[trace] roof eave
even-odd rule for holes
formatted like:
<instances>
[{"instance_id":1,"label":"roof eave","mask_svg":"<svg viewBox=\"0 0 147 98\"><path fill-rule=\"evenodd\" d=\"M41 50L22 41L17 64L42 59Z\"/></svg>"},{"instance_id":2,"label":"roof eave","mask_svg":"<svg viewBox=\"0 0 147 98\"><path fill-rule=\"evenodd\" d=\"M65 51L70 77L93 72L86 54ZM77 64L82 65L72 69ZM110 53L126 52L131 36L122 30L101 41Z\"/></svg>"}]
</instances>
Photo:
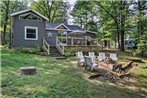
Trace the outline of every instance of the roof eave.
<instances>
[{"instance_id":1,"label":"roof eave","mask_svg":"<svg viewBox=\"0 0 147 98\"><path fill-rule=\"evenodd\" d=\"M48 21L48 18L42 15L38 12L34 10L30 9L25 9L27 10L20 11L10 14L11 17L24 13L30 11L34 12L36 14L44 19Z\"/></svg>"}]
</instances>

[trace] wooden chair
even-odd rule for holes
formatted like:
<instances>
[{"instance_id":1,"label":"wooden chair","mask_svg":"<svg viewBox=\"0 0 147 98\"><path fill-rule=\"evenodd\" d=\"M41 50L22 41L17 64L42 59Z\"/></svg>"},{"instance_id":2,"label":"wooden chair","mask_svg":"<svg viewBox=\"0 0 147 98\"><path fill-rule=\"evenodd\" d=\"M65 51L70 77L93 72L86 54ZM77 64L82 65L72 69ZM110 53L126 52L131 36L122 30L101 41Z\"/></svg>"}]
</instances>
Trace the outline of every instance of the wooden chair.
<instances>
[{"instance_id":1,"label":"wooden chair","mask_svg":"<svg viewBox=\"0 0 147 98\"><path fill-rule=\"evenodd\" d=\"M93 58L92 59L92 62L95 62L96 61L96 57L94 53L95 52L89 52L89 57Z\"/></svg>"},{"instance_id":2,"label":"wooden chair","mask_svg":"<svg viewBox=\"0 0 147 98\"><path fill-rule=\"evenodd\" d=\"M84 59L83 53L81 52L77 52L76 55L78 60L77 65L79 66L80 65L84 65L85 60Z\"/></svg>"},{"instance_id":3,"label":"wooden chair","mask_svg":"<svg viewBox=\"0 0 147 98\"><path fill-rule=\"evenodd\" d=\"M113 61L117 61L118 59L117 54L112 53L111 55L110 53L110 57Z\"/></svg>"},{"instance_id":4,"label":"wooden chair","mask_svg":"<svg viewBox=\"0 0 147 98\"><path fill-rule=\"evenodd\" d=\"M94 68L95 67L98 65L96 63L92 62L92 58L88 56L84 56L85 62L85 66L86 64L85 69L89 68L92 72Z\"/></svg>"},{"instance_id":5,"label":"wooden chair","mask_svg":"<svg viewBox=\"0 0 147 98\"><path fill-rule=\"evenodd\" d=\"M101 52L100 51L98 58L99 61L102 61L106 59L105 53Z\"/></svg>"}]
</instances>

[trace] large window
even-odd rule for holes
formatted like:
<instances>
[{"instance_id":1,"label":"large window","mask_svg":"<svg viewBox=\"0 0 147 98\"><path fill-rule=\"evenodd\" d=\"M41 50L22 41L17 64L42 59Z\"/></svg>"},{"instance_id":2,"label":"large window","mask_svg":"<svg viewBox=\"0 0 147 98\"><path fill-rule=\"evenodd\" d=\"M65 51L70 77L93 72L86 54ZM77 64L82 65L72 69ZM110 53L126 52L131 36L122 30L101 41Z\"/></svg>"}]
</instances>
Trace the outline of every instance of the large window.
<instances>
[{"instance_id":1,"label":"large window","mask_svg":"<svg viewBox=\"0 0 147 98\"><path fill-rule=\"evenodd\" d=\"M25 39L28 40L38 40L38 28L36 27L25 26Z\"/></svg>"}]
</instances>

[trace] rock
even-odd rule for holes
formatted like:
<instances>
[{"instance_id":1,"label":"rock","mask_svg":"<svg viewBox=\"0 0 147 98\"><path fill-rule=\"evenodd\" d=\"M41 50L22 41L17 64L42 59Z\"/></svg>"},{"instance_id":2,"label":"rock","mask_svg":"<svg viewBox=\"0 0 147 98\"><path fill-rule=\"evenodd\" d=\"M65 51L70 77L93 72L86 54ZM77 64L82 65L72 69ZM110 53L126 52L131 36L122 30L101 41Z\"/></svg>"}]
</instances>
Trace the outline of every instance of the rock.
<instances>
[{"instance_id":1,"label":"rock","mask_svg":"<svg viewBox=\"0 0 147 98\"><path fill-rule=\"evenodd\" d=\"M24 75L33 75L37 73L37 71L36 67L21 67L20 70L21 74Z\"/></svg>"}]
</instances>

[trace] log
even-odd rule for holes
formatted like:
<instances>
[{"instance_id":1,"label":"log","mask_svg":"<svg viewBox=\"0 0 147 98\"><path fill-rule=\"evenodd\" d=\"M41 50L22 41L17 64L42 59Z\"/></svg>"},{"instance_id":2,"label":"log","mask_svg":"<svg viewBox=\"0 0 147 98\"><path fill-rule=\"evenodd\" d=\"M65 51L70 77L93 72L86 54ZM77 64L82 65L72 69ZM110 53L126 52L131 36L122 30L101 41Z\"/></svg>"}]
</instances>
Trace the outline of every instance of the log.
<instances>
[{"instance_id":1,"label":"log","mask_svg":"<svg viewBox=\"0 0 147 98\"><path fill-rule=\"evenodd\" d=\"M37 71L36 67L21 67L20 70L21 74L24 75L33 75L37 73Z\"/></svg>"}]
</instances>

